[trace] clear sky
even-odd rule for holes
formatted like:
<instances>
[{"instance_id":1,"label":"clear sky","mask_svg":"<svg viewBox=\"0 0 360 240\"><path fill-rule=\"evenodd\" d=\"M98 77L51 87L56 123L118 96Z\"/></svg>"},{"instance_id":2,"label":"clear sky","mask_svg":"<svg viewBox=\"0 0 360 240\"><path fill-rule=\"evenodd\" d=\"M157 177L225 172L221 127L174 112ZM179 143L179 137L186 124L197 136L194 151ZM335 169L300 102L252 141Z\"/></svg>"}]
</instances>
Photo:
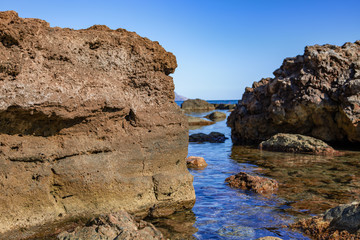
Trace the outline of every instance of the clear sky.
<instances>
[{"instance_id":1,"label":"clear sky","mask_svg":"<svg viewBox=\"0 0 360 240\"><path fill-rule=\"evenodd\" d=\"M1 0L0 10L14 10L18 12L20 17L28 17L44 19L53 26L68 27L76 29L87 28L95 24L104 24L113 29L122 28L136 32L140 35L159 42L167 51L171 51L177 56L178 68L173 76L177 93L190 98L200 98L209 100L222 99L240 99L246 86L251 86L252 82L257 81L264 77L273 77L272 72L280 66L284 58L302 54L306 45L323 44L330 44L341 45L346 42L353 42L360 39L360 0L340 1L324 0L312 1L240 0L126 0L110 1L74 0L70 1L66 0L59 1L55 0L13 0L9 1Z\"/></svg>"}]
</instances>

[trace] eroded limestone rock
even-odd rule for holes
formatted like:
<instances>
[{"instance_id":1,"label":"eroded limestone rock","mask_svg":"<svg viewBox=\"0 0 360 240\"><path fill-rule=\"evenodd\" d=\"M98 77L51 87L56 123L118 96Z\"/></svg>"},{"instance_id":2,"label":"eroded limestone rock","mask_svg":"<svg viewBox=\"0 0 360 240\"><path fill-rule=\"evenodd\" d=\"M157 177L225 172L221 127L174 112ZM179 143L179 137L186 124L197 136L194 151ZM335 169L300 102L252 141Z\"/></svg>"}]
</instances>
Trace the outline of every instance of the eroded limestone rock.
<instances>
[{"instance_id":1,"label":"eroded limestone rock","mask_svg":"<svg viewBox=\"0 0 360 240\"><path fill-rule=\"evenodd\" d=\"M347 43L340 47L332 45L318 45L305 47L304 55L285 59L281 67L274 72L275 78L266 78L254 83L252 88L246 88L242 98L236 108L228 118L228 124L232 129L232 139L235 144L257 144L269 138L277 133L295 133L314 137L328 142L355 143L360 143L360 40L353 43Z\"/></svg>"},{"instance_id":2,"label":"eroded limestone rock","mask_svg":"<svg viewBox=\"0 0 360 240\"><path fill-rule=\"evenodd\" d=\"M173 73L177 65L175 56L162 48L160 44L123 29L112 30L105 26L95 26L81 30L51 28L44 20L19 18L16 12L0 12L0 202L0 234L10 230L22 229L55 221L61 221L80 216L90 217L97 214L113 212L122 209L139 215L169 213L174 210L191 207L196 201L191 177L183 160L187 156L188 135L186 119L174 101L174 84L169 74Z\"/></svg>"}]
</instances>

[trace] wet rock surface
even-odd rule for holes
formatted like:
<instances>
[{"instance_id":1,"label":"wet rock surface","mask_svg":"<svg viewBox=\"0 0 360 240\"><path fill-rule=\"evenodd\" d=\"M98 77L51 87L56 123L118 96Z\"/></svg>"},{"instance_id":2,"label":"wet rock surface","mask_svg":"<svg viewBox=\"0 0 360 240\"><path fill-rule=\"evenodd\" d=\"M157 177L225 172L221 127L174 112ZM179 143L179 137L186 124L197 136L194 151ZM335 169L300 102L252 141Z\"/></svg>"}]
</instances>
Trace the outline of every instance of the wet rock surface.
<instances>
[{"instance_id":1,"label":"wet rock surface","mask_svg":"<svg viewBox=\"0 0 360 240\"><path fill-rule=\"evenodd\" d=\"M242 172L238 173L238 174L230 176L231 177L226 178L225 182L227 182L231 187L238 188L245 190L250 190L257 193L264 194L271 194L277 191L278 187L278 183L276 180L265 177L258 176L252 175L248 173Z\"/></svg>"},{"instance_id":2,"label":"wet rock surface","mask_svg":"<svg viewBox=\"0 0 360 240\"><path fill-rule=\"evenodd\" d=\"M273 151L283 152L302 153L320 155L339 155L340 153L321 140L311 137L305 136L298 134L286 134L280 133L273 136L269 139L260 143L259 148L264 150Z\"/></svg>"},{"instance_id":3,"label":"wet rock surface","mask_svg":"<svg viewBox=\"0 0 360 240\"><path fill-rule=\"evenodd\" d=\"M201 142L220 143L224 143L227 138L226 138L224 134L217 132L211 132L210 134L206 134L202 133L191 134L189 137L189 142Z\"/></svg>"},{"instance_id":4,"label":"wet rock surface","mask_svg":"<svg viewBox=\"0 0 360 240\"><path fill-rule=\"evenodd\" d=\"M246 88L242 98L236 108L228 118L228 124L232 129L232 138L235 144L257 144L278 133L295 133L314 137L328 142L343 143L360 143L360 87L360 41L353 43L347 43L342 46L324 45L307 46L303 55L285 59L281 67L274 72L275 78L266 78L254 83L251 88Z\"/></svg>"},{"instance_id":5,"label":"wet rock surface","mask_svg":"<svg viewBox=\"0 0 360 240\"><path fill-rule=\"evenodd\" d=\"M212 112L212 113L205 116L205 118L207 118L213 121L221 121L226 119L226 113L215 111L216 112Z\"/></svg>"},{"instance_id":6,"label":"wet rock surface","mask_svg":"<svg viewBox=\"0 0 360 240\"><path fill-rule=\"evenodd\" d=\"M105 26L98 25L82 30L52 28L44 20L19 18L16 12L0 12L0 153L0 239L4 232L22 228L18 240L28 227L45 224L54 221L64 221L81 216L90 217L123 209L141 216L149 214L168 214L175 210L192 207L195 200L192 178L187 169L184 159L187 155L188 139L188 125L186 119L174 101L174 84L169 74L173 73L177 65L175 56L162 48L160 44L123 29L112 30Z\"/></svg>"},{"instance_id":7,"label":"wet rock surface","mask_svg":"<svg viewBox=\"0 0 360 240\"><path fill-rule=\"evenodd\" d=\"M186 111L210 111L215 109L214 105L207 102L207 101L200 99L188 99L181 104L181 108Z\"/></svg>"},{"instance_id":8,"label":"wet rock surface","mask_svg":"<svg viewBox=\"0 0 360 240\"><path fill-rule=\"evenodd\" d=\"M71 231L65 231L59 234L56 239L61 240L97 239L112 240L117 239L128 240L134 239L155 240L155 239L160 240L165 239L160 231L155 228L152 224L141 220L137 222L132 216L125 211L121 211L116 213L106 215L102 215L91 220L86 226L78 227Z\"/></svg>"},{"instance_id":9,"label":"wet rock surface","mask_svg":"<svg viewBox=\"0 0 360 240\"><path fill-rule=\"evenodd\" d=\"M208 165L203 157L190 156L186 158L186 161L188 168L195 168L202 169L206 167Z\"/></svg>"}]
</instances>

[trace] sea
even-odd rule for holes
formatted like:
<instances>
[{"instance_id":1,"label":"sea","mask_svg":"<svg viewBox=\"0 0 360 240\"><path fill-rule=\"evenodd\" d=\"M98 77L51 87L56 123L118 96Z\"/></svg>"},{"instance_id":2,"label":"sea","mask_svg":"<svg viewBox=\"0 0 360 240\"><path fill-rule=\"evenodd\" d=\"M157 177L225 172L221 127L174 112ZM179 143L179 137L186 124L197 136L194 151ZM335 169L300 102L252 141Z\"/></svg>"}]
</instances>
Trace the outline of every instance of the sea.
<instances>
[{"instance_id":1,"label":"sea","mask_svg":"<svg viewBox=\"0 0 360 240\"><path fill-rule=\"evenodd\" d=\"M188 169L194 178L194 186L196 194L196 203L191 210L179 212L164 218L148 219L170 239L256 239L261 237L270 236L278 237L282 239L311 239L288 226L302 218L313 216L339 204L359 200L360 178L360 156L358 152L346 152L345 156L329 157L261 151L255 146L233 146L231 139L231 130L224 120L211 125L189 131L189 134L198 133L222 132L228 139L223 143L189 143L188 156L197 156L204 157L209 166L202 170ZM224 179L241 171L271 177L279 182L279 189L276 194L269 196L264 196L248 191L229 187ZM237 103L237 100L210 100L209 103ZM213 111L198 113L185 113L192 116L202 117ZM230 113L228 110L215 110L223 112L229 117ZM181 106L181 101L176 103Z\"/></svg>"}]
</instances>

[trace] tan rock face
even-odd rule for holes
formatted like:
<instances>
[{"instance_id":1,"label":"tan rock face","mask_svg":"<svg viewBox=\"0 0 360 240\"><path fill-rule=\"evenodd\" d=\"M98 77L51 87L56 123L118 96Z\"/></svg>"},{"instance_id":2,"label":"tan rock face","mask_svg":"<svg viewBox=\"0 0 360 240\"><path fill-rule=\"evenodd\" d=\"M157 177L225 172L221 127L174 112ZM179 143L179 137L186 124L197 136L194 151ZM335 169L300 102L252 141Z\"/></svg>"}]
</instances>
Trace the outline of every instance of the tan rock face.
<instances>
[{"instance_id":1,"label":"tan rock face","mask_svg":"<svg viewBox=\"0 0 360 240\"><path fill-rule=\"evenodd\" d=\"M111 30L105 26L94 26L85 30L50 28L47 22L36 19L22 19L14 12L0 12L0 201L0 232L81 216L88 216L123 209L139 214L168 212L177 208L192 207L195 197L191 177L183 160L187 154L188 135L186 119L174 102L174 85L171 76L177 66L174 55L164 50L158 43L123 29Z\"/></svg>"},{"instance_id":2,"label":"tan rock face","mask_svg":"<svg viewBox=\"0 0 360 240\"><path fill-rule=\"evenodd\" d=\"M258 143L269 138L276 133L296 133L314 137L329 142L351 142L356 143L360 142L360 41L353 43L347 43L340 47L331 45L317 46L306 46L304 55L285 59L282 66L274 72L275 78L267 78L253 84L252 88L247 88L241 100L228 119L228 124L232 129L232 141L238 144L247 143Z\"/></svg>"}]
</instances>

